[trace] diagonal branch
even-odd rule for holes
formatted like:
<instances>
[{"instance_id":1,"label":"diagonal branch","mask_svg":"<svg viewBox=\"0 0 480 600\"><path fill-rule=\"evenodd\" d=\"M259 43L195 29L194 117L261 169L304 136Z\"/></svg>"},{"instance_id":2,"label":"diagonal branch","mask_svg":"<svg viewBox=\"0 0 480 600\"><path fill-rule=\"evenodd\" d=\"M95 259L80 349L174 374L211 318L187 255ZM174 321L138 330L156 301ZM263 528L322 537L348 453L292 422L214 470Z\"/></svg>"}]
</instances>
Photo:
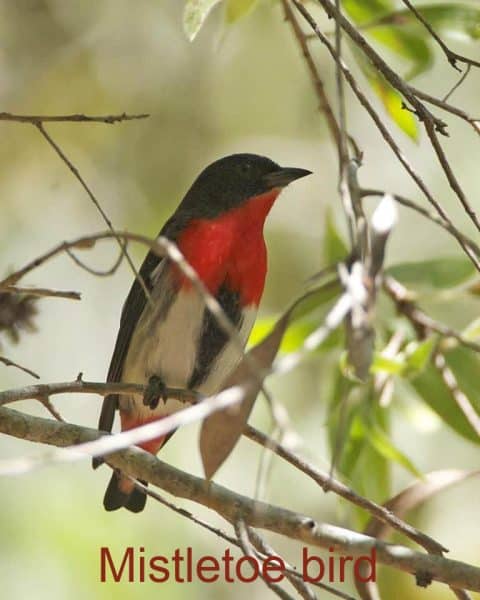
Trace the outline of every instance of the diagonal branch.
<instances>
[{"instance_id":1,"label":"diagonal branch","mask_svg":"<svg viewBox=\"0 0 480 600\"><path fill-rule=\"evenodd\" d=\"M335 49L329 40L320 30L315 20L303 4L296 0L292 0L295 6L318 38L326 47L332 57L335 61L340 63L345 78L360 103L366 110L374 122L379 131L386 142L390 147L399 161L423 193L429 202L444 220L451 222L450 218L439 202L433 196L420 175L409 162L378 114L371 103L359 87L357 82L346 65L342 62L336 53ZM461 236L458 236L452 229L452 234L475 266L480 272L480 262L479 258L472 249L466 244ZM352 28L347 20L348 25Z\"/></svg>"},{"instance_id":2,"label":"diagonal branch","mask_svg":"<svg viewBox=\"0 0 480 600\"><path fill-rule=\"evenodd\" d=\"M81 175L79 171L45 129L41 120L34 123L38 130L48 143L67 166L81 185L103 218L109 229L117 240L123 254L136 278L139 282L149 302L152 302L150 294L145 282L138 272L126 249L125 243L117 234L108 216L103 209L95 196Z\"/></svg>"},{"instance_id":3,"label":"diagonal branch","mask_svg":"<svg viewBox=\"0 0 480 600\"><path fill-rule=\"evenodd\" d=\"M446 550L443 546L434 540L398 518L382 506L357 494L354 490L332 477L282 445L251 426L247 425L244 431L246 437L274 453L313 480L326 492L331 491L341 497L367 511L375 518L400 532L430 552L438 553ZM144 393L145 387L139 384L117 383L102 383L90 382L77 379L76 381L63 383L41 384L0 392L0 406L17 401L32 399L39 399L65 393L89 393L104 396L111 393L120 394L136 394L141 398ZM193 391L174 388L167 388L168 396L186 403L195 403L200 397Z\"/></svg>"},{"instance_id":4,"label":"diagonal branch","mask_svg":"<svg viewBox=\"0 0 480 600\"><path fill-rule=\"evenodd\" d=\"M480 67L480 62L462 56L452 51L438 35L430 24L424 17L419 10L418 11L409 0L402 0L403 4L412 12L420 23L424 26L431 36L437 43L444 53L448 61L456 70L461 72L461 69L458 67L457 62L461 62L471 66Z\"/></svg>"},{"instance_id":5,"label":"diagonal branch","mask_svg":"<svg viewBox=\"0 0 480 600\"><path fill-rule=\"evenodd\" d=\"M130 476L147 481L178 497L184 498L212 509L232 524L241 516L247 526L268 530L316 547L333 548L336 552L353 556L360 556L374 551L377 562L413 574L421 574L423 579L429 578L459 588L480 592L480 569L462 562L413 551L403 546L389 544L344 528L317 522L310 517L273 505L253 500L214 483L209 482L179 470L138 449L126 449L108 456L108 463ZM2 406L0 410L0 432L27 440L63 447L98 439L102 435L95 430L23 414Z\"/></svg>"}]
</instances>

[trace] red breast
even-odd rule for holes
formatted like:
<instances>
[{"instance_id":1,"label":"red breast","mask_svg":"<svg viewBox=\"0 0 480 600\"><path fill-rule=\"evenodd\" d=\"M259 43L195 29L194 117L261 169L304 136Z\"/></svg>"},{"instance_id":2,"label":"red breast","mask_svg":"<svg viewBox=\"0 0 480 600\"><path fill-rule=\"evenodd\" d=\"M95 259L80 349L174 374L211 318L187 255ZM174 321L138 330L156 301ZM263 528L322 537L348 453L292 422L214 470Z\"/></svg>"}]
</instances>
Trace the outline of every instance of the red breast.
<instances>
[{"instance_id":1,"label":"red breast","mask_svg":"<svg viewBox=\"0 0 480 600\"><path fill-rule=\"evenodd\" d=\"M264 222L281 189L275 188L265 193L251 198L239 206L213 219L197 219L191 222L179 236L177 242L179 249L211 293L215 294L222 283L226 282L233 291L238 291L243 306L252 305L258 306L263 292L267 268L267 256L263 233ZM183 288L191 288L191 282L183 275L179 275Z\"/></svg>"}]
</instances>

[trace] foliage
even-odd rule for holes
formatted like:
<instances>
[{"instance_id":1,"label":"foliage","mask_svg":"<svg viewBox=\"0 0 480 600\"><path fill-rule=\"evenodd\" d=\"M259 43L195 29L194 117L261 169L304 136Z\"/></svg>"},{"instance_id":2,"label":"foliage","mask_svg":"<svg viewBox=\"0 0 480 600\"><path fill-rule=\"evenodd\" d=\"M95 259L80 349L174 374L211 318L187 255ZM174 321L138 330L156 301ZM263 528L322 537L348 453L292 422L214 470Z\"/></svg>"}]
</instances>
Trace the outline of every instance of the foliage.
<instances>
[{"instance_id":1,"label":"foliage","mask_svg":"<svg viewBox=\"0 0 480 600\"><path fill-rule=\"evenodd\" d=\"M404 76L408 81L429 70L435 61L434 43L429 32L408 9L397 10L392 0L367 0L360 2L353 0L343 0L342 4L345 11L363 34L385 48L406 67ZM480 8L459 2L425 4L418 7L420 13L437 33L473 40L480 38ZM402 97L362 55L352 44L351 50L369 84L384 106L390 117L401 130L413 140L418 140L419 132L415 118L404 105ZM220 0L187 0L184 13L184 28L189 40L193 41L211 10ZM224 0L226 22L232 24L251 12L260 0Z\"/></svg>"}]
</instances>

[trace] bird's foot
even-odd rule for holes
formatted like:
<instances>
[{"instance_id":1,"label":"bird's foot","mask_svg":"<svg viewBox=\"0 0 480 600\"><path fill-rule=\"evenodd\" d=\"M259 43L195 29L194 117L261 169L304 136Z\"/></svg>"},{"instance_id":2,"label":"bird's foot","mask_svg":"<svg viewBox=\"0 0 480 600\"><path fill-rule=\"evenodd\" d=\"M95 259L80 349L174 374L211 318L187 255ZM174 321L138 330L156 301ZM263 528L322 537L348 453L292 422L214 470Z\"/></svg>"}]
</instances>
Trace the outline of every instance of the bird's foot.
<instances>
[{"instance_id":1,"label":"bird's foot","mask_svg":"<svg viewBox=\"0 0 480 600\"><path fill-rule=\"evenodd\" d=\"M161 378L153 374L149 379L143 398L143 405L148 406L153 410L158 406L161 397L165 403L167 399L166 386Z\"/></svg>"}]
</instances>

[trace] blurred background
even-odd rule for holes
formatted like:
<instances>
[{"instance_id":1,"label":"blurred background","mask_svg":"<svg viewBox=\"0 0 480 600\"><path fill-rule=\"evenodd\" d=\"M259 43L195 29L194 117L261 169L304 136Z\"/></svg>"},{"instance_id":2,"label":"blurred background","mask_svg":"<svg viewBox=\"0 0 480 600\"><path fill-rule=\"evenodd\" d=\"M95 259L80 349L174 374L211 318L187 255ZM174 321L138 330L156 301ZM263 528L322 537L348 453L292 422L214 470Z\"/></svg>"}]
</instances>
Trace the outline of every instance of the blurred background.
<instances>
[{"instance_id":1,"label":"blurred background","mask_svg":"<svg viewBox=\"0 0 480 600\"><path fill-rule=\"evenodd\" d=\"M149 119L115 124L51 124L46 128L79 170L116 227L154 237L201 169L218 157L239 151L265 154L281 164L311 169L315 175L290 187L279 199L268 220L269 274L261 310L262 316L275 316L304 288L306 278L325 266L323 240L326 210L330 207L341 230L345 230L338 195L336 153L330 141L298 49L277 3L268 0L234 26L225 26L222 6L216 8L192 45L182 31L183 3L178 0L111 0L76 2L57 0L0 0L0 110L26 114L85 114L150 113ZM139 516L123 511L107 514L101 503L110 472L105 468L92 472L88 460L76 464L47 467L25 476L0 479L0 579L4 598L142 598L233 597L267 598L272 594L261 584L156 584L100 583L99 548L106 545L119 558L126 546L145 547L146 554L170 555L178 547L192 546L196 555L223 555L223 542L151 500ZM0 152L0 277L62 241L106 229L102 219L80 185L32 125L2 122ZM113 277L97 278L76 267L68 257L59 257L30 275L22 284L81 291L83 300L42 299L38 302L37 333L23 335L16 346L1 337L1 353L39 373L43 382L70 381L81 371L85 380L104 381L118 328L119 314L133 276L125 263ZM332 358L313 356L292 374L268 380L270 389L285 406L302 441L301 451L325 469L330 465L326 441L325 402L331 388ZM394 440L425 473L439 468L478 468L478 448L456 435L414 397L405 397L392 421ZM471 480L438 496L410 517L412 522L448 547L452 558L478 563L480 548L478 509L479 481ZM425 203L358 104L348 94L348 125L366 154L359 178L365 186L389 190ZM331 494L327 495L294 469L275 459L262 498L331 523L351 526L350 511ZM440 229L402 209L389 248L387 264L458 254L457 245ZM402 147L463 231L473 234L424 138L415 143L389 123ZM444 144L472 203L478 204L478 142L466 124L449 119L451 136ZM251 441L242 440L215 480L243 494L253 494L260 453ZM195 474L201 474L195 425L179 431L162 452L162 459ZM56 396L53 402L67 421L95 427L102 399L95 396ZM451 598L451 592L436 584L425 590L415 589L412 577L381 571L381 587L402 598ZM452 326L463 327L478 314L478 301L463 299L454 304L424 297L424 305ZM418 87L440 95L448 91L458 75L439 59L434 69L414 82ZM47 448L0 436L0 458L43 455ZM119 252L112 241L80 254L94 268L109 268ZM454 97L456 103L474 112L478 107L480 80L474 72ZM32 383L27 375L0 365L0 387L6 389ZM329 57L318 46L314 52L329 93L334 93L334 75ZM299 546L269 535L270 542L295 564L300 560ZM250 422L268 431L271 425L268 411L260 399ZM394 467L392 488L395 493L412 481L412 475ZM479 59L479 45L454 40L451 47ZM48 417L42 406L25 401L14 408ZM186 507L220 525L214 514L184 502ZM145 248L130 246L133 261L140 265Z\"/></svg>"}]
</instances>

